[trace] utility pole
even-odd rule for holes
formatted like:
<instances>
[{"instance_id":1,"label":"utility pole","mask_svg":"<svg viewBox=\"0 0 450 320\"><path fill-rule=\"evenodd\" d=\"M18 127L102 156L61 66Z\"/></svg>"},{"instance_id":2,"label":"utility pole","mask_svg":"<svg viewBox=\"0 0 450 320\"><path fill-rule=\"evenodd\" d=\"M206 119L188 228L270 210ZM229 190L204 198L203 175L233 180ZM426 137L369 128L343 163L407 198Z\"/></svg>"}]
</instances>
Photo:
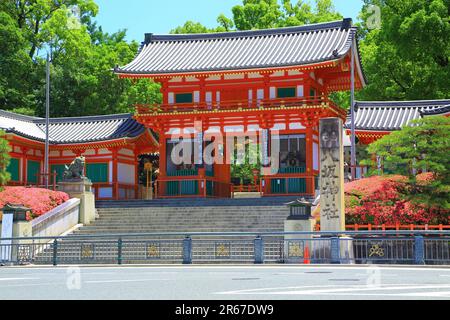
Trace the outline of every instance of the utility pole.
<instances>
[{"instance_id":1,"label":"utility pole","mask_svg":"<svg viewBox=\"0 0 450 320\"><path fill-rule=\"evenodd\" d=\"M46 102L45 131L45 141L44 164L44 175L45 187L48 188L49 184L49 128L49 120L50 98L50 55L51 54L47 53L46 68Z\"/></svg>"},{"instance_id":2,"label":"utility pole","mask_svg":"<svg viewBox=\"0 0 450 320\"><path fill-rule=\"evenodd\" d=\"M352 44L350 49L351 57L351 100L350 110L351 122L351 175L353 181L356 177L356 150L355 127L355 89L354 54L354 34L352 37Z\"/></svg>"}]
</instances>

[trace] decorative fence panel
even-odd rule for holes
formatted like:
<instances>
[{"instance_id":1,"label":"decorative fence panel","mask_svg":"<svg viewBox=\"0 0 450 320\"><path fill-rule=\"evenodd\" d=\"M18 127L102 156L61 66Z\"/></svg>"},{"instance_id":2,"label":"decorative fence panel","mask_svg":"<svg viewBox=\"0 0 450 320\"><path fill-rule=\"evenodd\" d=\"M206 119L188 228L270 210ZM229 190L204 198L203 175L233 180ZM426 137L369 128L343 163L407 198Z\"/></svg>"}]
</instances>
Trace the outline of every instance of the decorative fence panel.
<instances>
[{"instance_id":1,"label":"decorative fence panel","mask_svg":"<svg viewBox=\"0 0 450 320\"><path fill-rule=\"evenodd\" d=\"M113 264L146 263L282 263L315 264L330 263L353 264L421 264L446 265L450 264L450 231L348 231L344 234L325 232L309 232L241 233L237 232L219 233L166 233L49 237L40 237L0 239L0 259L2 263L22 264L26 263L43 264L88 264L92 263Z\"/></svg>"}]
</instances>

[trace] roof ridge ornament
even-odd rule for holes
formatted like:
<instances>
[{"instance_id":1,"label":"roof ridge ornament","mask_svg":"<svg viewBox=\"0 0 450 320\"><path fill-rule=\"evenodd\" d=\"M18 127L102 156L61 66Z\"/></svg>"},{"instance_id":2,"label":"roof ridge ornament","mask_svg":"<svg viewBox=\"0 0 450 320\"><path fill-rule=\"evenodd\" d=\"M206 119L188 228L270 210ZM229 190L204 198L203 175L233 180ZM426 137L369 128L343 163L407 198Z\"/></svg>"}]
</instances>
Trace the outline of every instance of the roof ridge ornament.
<instances>
[{"instance_id":1,"label":"roof ridge ornament","mask_svg":"<svg viewBox=\"0 0 450 320\"><path fill-rule=\"evenodd\" d=\"M352 28L352 18L345 18L343 19L342 28L346 30Z\"/></svg>"}]
</instances>

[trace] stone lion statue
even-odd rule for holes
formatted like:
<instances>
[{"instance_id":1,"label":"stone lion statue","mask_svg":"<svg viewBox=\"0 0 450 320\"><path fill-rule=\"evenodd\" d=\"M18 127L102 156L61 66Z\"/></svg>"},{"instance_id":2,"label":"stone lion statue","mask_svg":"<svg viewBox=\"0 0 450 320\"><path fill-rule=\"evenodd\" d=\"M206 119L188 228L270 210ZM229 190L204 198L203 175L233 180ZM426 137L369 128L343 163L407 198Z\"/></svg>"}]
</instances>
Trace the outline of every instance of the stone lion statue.
<instances>
[{"instance_id":1,"label":"stone lion statue","mask_svg":"<svg viewBox=\"0 0 450 320\"><path fill-rule=\"evenodd\" d=\"M63 180L80 180L85 178L84 174L85 162L85 158L82 156L75 158L69 166L65 166L65 170L63 174Z\"/></svg>"}]
</instances>

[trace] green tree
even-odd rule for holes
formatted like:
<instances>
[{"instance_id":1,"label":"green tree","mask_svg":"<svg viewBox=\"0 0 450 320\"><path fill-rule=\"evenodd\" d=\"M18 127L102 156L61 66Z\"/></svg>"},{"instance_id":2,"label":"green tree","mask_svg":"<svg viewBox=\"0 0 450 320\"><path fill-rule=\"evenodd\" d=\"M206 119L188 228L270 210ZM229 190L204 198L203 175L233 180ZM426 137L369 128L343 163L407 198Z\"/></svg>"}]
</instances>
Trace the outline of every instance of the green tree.
<instances>
[{"instance_id":1,"label":"green tree","mask_svg":"<svg viewBox=\"0 0 450 320\"><path fill-rule=\"evenodd\" d=\"M223 32L238 30L247 30L294 26L342 19L342 15L336 11L331 0L315 0L315 4L313 7L306 1L299 0L295 5L289 0L243 0L242 5L237 5L232 8L232 18L228 18L222 13L217 19L219 26L215 28L208 28L197 22L189 21L183 25L172 30L171 33L200 33Z\"/></svg>"},{"instance_id":2,"label":"green tree","mask_svg":"<svg viewBox=\"0 0 450 320\"><path fill-rule=\"evenodd\" d=\"M411 195L417 201L432 206L436 205L450 210L450 159L448 155L450 148L450 117L438 116L434 116L417 120L408 125L403 127L401 131L396 131L388 135L368 146L367 153L379 155L383 160L383 166L391 172L406 175L410 178ZM433 173L433 179L432 183L426 185L418 184L416 180L416 173L423 170Z\"/></svg>"},{"instance_id":3,"label":"green tree","mask_svg":"<svg viewBox=\"0 0 450 320\"><path fill-rule=\"evenodd\" d=\"M32 62L26 52L27 45L24 37L14 21L9 15L4 12L0 12L0 102L0 108L9 109L22 106L26 106L34 102L33 95L30 94L31 90L31 85L28 80L30 77L30 68L32 68Z\"/></svg>"},{"instance_id":4,"label":"green tree","mask_svg":"<svg viewBox=\"0 0 450 320\"><path fill-rule=\"evenodd\" d=\"M364 5L361 15L363 21L360 27L362 60L368 79L368 85L359 95L360 99L375 100L388 100L431 99L448 98L450 94L450 36L450 0L435 0L431 1L417 0L364 0ZM381 28L374 28L370 22L374 16L374 12L370 10L374 4L381 9Z\"/></svg>"},{"instance_id":5,"label":"green tree","mask_svg":"<svg viewBox=\"0 0 450 320\"><path fill-rule=\"evenodd\" d=\"M3 188L9 181L11 177L10 173L6 171L10 161L10 157L9 153L11 149L8 142L4 137L5 136L5 132L0 130L0 191L4 189Z\"/></svg>"},{"instance_id":6,"label":"green tree","mask_svg":"<svg viewBox=\"0 0 450 320\"><path fill-rule=\"evenodd\" d=\"M241 179L242 184L244 179L251 181L252 184L254 180L253 170L259 170L261 166L261 161L259 151L259 146L253 141L246 137L244 145L240 145L238 149L238 145L237 143L232 156L231 173L231 177L237 178ZM242 154L238 155L238 151L241 151Z\"/></svg>"},{"instance_id":7,"label":"green tree","mask_svg":"<svg viewBox=\"0 0 450 320\"><path fill-rule=\"evenodd\" d=\"M2 49L0 57L0 108L32 115L44 116L45 99L45 53L51 51L52 60L51 73L51 116L71 116L126 112L132 110L132 103L148 103L160 101L159 86L147 80L140 81L137 87L144 92L138 93L131 80L119 80L112 70L116 64L125 65L135 57L139 45L136 41L130 42L125 41L126 30L121 30L112 34L106 33L91 20L99 12L94 0L55 0L23 1L4 1L0 3L0 48ZM139 97L148 100L136 101Z\"/></svg>"}]
</instances>

